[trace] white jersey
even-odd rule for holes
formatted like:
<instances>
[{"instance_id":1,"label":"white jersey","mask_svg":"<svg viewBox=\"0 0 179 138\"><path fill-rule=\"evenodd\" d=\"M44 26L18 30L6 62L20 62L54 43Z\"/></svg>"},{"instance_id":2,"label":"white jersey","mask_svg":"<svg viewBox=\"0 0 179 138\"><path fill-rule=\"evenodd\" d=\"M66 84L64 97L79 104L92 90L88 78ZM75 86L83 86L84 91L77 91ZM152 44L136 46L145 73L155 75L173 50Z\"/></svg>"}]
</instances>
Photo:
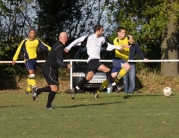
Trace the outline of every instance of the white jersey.
<instances>
[{"instance_id":1,"label":"white jersey","mask_svg":"<svg viewBox=\"0 0 179 138\"><path fill-rule=\"evenodd\" d=\"M87 53L89 57L88 56L88 61L92 59L100 59L101 46L105 43L106 43L105 38L103 37L98 37L94 34L93 34L89 36L87 40L86 49L87 47ZM80 47L81 41L82 43L87 36L83 36L79 38L74 41L69 45L65 48L69 50L74 46L76 46L79 45ZM107 48L106 50L110 51L114 49L116 49L120 50L121 48L122 47L115 46L108 43L107 44Z\"/></svg>"}]
</instances>

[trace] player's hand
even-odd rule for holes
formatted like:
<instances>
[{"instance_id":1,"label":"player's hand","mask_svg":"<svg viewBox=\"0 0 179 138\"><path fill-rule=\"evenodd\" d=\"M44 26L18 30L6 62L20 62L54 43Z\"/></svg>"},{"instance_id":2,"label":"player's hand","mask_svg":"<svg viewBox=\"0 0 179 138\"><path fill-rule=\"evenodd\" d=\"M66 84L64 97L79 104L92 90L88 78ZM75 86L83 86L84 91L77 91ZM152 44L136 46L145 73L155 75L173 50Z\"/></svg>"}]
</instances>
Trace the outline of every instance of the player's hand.
<instances>
[{"instance_id":1,"label":"player's hand","mask_svg":"<svg viewBox=\"0 0 179 138\"><path fill-rule=\"evenodd\" d=\"M69 51L69 50L65 48L64 51L66 53L70 52Z\"/></svg>"},{"instance_id":2,"label":"player's hand","mask_svg":"<svg viewBox=\"0 0 179 138\"><path fill-rule=\"evenodd\" d=\"M148 62L148 59L146 58L143 60L146 62Z\"/></svg>"},{"instance_id":3,"label":"player's hand","mask_svg":"<svg viewBox=\"0 0 179 138\"><path fill-rule=\"evenodd\" d=\"M17 62L13 60L11 64L12 64L13 67L16 63Z\"/></svg>"},{"instance_id":4,"label":"player's hand","mask_svg":"<svg viewBox=\"0 0 179 138\"><path fill-rule=\"evenodd\" d=\"M126 44L123 44L122 47L125 48L130 48L130 45Z\"/></svg>"},{"instance_id":5,"label":"player's hand","mask_svg":"<svg viewBox=\"0 0 179 138\"><path fill-rule=\"evenodd\" d=\"M71 67L71 65L69 64L67 64L67 69L70 69Z\"/></svg>"},{"instance_id":6,"label":"player's hand","mask_svg":"<svg viewBox=\"0 0 179 138\"><path fill-rule=\"evenodd\" d=\"M116 47L116 49L122 51L123 49L123 47Z\"/></svg>"}]
</instances>

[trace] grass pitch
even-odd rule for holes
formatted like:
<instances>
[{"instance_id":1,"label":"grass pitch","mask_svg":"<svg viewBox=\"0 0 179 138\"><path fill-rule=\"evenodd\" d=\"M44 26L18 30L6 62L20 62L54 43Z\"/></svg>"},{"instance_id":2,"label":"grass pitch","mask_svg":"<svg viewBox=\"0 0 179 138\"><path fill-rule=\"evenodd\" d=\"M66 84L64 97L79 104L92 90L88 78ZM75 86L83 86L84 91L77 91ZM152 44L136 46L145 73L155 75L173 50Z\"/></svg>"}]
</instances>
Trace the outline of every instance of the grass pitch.
<instances>
[{"instance_id":1,"label":"grass pitch","mask_svg":"<svg viewBox=\"0 0 179 138\"><path fill-rule=\"evenodd\" d=\"M32 95L8 93L0 94L0 137L3 138L75 138L172 138L178 138L179 134L179 94L172 95L168 99L161 94L139 94L129 95L113 93L107 94L102 92L99 99L94 99L92 94L77 94L75 100L71 100L69 94L57 94L53 104L56 108L52 110L43 109L46 105L47 93L42 94L33 102L31 96Z\"/></svg>"}]
</instances>

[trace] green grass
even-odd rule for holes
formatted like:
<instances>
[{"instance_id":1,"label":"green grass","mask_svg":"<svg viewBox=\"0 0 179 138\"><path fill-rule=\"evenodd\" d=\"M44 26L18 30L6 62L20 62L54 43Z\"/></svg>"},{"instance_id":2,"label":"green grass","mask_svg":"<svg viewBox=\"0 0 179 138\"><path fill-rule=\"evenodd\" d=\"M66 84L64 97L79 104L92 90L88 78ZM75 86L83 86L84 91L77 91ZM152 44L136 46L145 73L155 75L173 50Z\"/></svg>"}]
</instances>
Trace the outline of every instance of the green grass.
<instances>
[{"instance_id":1,"label":"green grass","mask_svg":"<svg viewBox=\"0 0 179 138\"><path fill-rule=\"evenodd\" d=\"M92 94L80 94L76 95L76 100L71 100L69 94L57 94L53 104L57 108L53 110L48 110L44 109L45 103L46 105L47 94L42 94L33 102L30 95L9 93L0 94L0 137L3 138L172 138L178 138L179 134L179 93L167 98L160 94L136 94L127 96L121 93L120 94L114 93L108 94L104 93L100 94L100 99L94 99Z\"/></svg>"}]
</instances>

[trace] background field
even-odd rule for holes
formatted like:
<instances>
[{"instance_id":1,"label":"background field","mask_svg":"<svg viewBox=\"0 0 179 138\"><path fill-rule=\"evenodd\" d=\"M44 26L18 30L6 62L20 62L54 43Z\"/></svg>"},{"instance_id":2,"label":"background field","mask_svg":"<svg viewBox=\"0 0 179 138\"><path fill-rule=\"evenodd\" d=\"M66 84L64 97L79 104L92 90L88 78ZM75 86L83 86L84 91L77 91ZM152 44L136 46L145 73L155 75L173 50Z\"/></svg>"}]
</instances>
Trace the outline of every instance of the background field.
<instances>
[{"instance_id":1,"label":"background field","mask_svg":"<svg viewBox=\"0 0 179 138\"><path fill-rule=\"evenodd\" d=\"M125 95L121 93L113 93L109 94L105 93L101 93L99 99L94 99L92 94L88 93L83 94L79 94L76 96L76 100L71 100L69 94L57 94L53 104L57 108L53 110L44 109L47 97L47 93L41 94L35 102L33 102L31 96L25 94L8 92L10 93L0 93L0 137L4 138L8 137L15 138L23 137L24 138L85 138L125 138L170 138L168 137L178 138L179 132L179 128L178 124L179 120L179 96L176 92L169 98L164 97L160 92L157 94L145 94Z\"/></svg>"}]
</instances>

